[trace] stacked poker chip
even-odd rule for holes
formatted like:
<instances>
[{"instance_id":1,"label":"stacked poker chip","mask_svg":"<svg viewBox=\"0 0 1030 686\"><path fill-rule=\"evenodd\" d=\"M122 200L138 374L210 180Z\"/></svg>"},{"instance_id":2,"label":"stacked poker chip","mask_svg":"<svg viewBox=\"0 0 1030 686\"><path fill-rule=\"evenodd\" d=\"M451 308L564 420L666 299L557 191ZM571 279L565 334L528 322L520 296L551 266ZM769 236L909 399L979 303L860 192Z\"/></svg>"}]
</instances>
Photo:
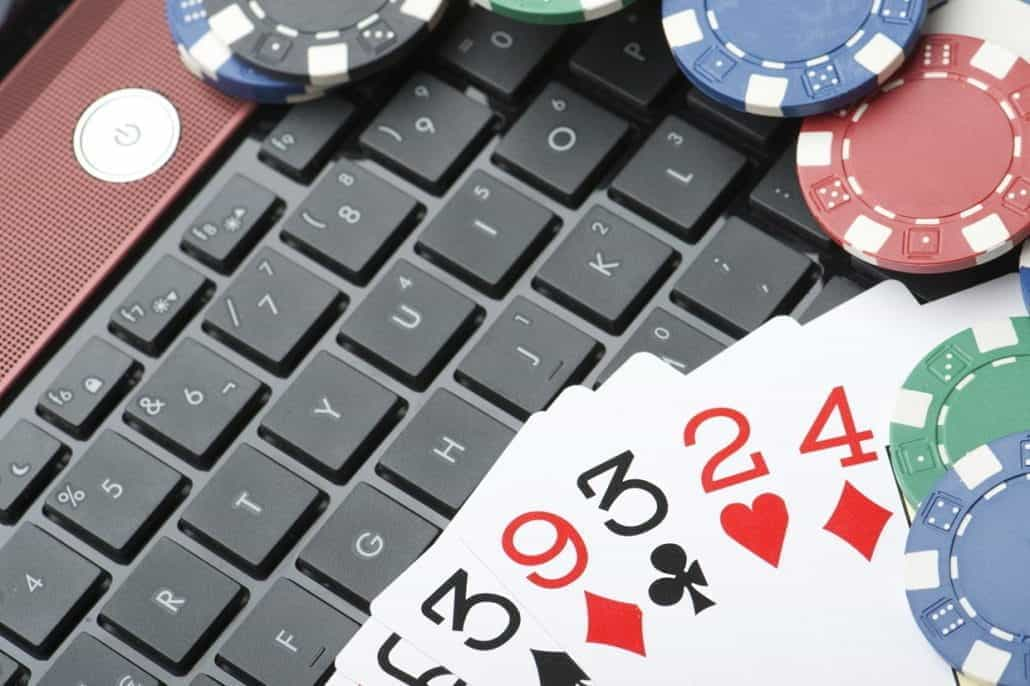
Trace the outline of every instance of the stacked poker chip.
<instances>
[{"instance_id":1,"label":"stacked poker chip","mask_svg":"<svg viewBox=\"0 0 1030 686\"><path fill-rule=\"evenodd\" d=\"M391 66L411 52L436 27L446 8L445 0L358 0L342 3L331 0L310 0L302 4L283 0L165 0L168 25L185 67L227 95L262 103L279 104L299 102L320 97L332 88L367 77Z\"/></svg>"}]
</instances>

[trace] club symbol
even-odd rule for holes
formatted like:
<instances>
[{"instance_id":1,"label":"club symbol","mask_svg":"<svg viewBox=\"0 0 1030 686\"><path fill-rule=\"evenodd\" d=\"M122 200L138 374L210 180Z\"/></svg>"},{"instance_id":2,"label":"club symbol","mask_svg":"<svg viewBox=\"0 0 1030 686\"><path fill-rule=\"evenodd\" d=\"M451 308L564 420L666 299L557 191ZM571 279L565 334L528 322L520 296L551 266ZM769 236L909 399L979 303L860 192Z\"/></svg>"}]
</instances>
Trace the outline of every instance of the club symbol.
<instances>
[{"instance_id":1,"label":"club symbol","mask_svg":"<svg viewBox=\"0 0 1030 686\"><path fill-rule=\"evenodd\" d=\"M69 506L74 509L77 509L81 503L85 501L86 497L86 493L80 489L75 489L68 483L61 492L57 496L58 503Z\"/></svg>"},{"instance_id":2,"label":"club symbol","mask_svg":"<svg viewBox=\"0 0 1030 686\"><path fill-rule=\"evenodd\" d=\"M649 596L654 603L661 606L672 606L680 603L686 591L690 595L695 615L716 604L695 587L707 587L708 583L698 561L689 561L685 550L679 545L672 543L666 543L655 548L651 555L652 566L657 570L670 576L660 578L649 586Z\"/></svg>"}]
</instances>

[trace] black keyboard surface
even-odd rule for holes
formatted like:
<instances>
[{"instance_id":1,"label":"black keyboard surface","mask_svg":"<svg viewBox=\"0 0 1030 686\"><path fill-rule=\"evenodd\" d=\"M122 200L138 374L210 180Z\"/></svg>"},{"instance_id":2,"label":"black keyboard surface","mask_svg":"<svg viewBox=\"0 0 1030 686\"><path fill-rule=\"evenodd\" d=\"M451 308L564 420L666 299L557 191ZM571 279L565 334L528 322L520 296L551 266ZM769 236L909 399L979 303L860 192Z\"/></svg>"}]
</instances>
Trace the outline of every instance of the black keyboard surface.
<instances>
[{"instance_id":1,"label":"black keyboard surface","mask_svg":"<svg viewBox=\"0 0 1030 686\"><path fill-rule=\"evenodd\" d=\"M328 679L333 658L364 619L371 599L434 541L525 420L569 384L597 385L634 351L651 351L686 373L778 313L807 321L889 275L853 261L821 234L801 199L789 146L797 124L732 113L687 87L660 38L657 3L640 0L635 8L597 24L563 28L525 27L479 9L455 8L432 42L404 66L321 102L259 109L248 132L152 244L116 281L0 417L0 685L151 684L245 686L310 686ZM1008 257L961 276L905 278L919 298L932 299L1013 268Z\"/></svg>"}]
</instances>

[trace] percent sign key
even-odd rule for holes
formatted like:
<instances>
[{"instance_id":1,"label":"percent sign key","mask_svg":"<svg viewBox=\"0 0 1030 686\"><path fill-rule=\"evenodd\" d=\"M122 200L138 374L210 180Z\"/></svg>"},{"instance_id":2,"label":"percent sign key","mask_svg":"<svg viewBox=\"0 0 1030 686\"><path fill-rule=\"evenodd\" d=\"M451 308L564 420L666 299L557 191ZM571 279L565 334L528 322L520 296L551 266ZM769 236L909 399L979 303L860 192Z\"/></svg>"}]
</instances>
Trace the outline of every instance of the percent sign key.
<instances>
[{"instance_id":1,"label":"percent sign key","mask_svg":"<svg viewBox=\"0 0 1030 686\"><path fill-rule=\"evenodd\" d=\"M81 503L85 502L86 496L86 492L80 489L76 489L70 484L66 484L58 494L56 498L59 504L68 506L73 509L77 509Z\"/></svg>"}]
</instances>

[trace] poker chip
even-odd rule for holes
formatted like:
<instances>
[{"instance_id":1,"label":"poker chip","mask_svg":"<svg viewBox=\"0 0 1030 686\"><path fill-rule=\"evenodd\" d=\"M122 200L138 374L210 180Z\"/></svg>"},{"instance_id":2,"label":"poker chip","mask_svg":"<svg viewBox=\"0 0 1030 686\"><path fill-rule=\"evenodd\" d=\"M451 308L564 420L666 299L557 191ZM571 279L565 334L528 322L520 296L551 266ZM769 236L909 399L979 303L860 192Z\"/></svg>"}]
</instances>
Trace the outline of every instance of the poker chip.
<instances>
[{"instance_id":1,"label":"poker chip","mask_svg":"<svg viewBox=\"0 0 1030 686\"><path fill-rule=\"evenodd\" d=\"M353 0L343 3L333 0L308 0L302 4L291 0L203 0L213 33L241 59L282 78L322 87L328 87L359 79L388 66L410 51L441 20L445 7L445 0Z\"/></svg>"},{"instance_id":2,"label":"poker chip","mask_svg":"<svg viewBox=\"0 0 1030 686\"><path fill-rule=\"evenodd\" d=\"M914 368L898 393L890 427L890 451L895 475L906 499L916 507L924 500L938 478L951 467L956 459L978 446L1030 425L1030 334L1030 317L1018 317L978 325L952 336L926 355Z\"/></svg>"},{"instance_id":3,"label":"poker chip","mask_svg":"<svg viewBox=\"0 0 1030 686\"><path fill-rule=\"evenodd\" d=\"M916 514L907 540L905 556L905 583L907 599L918 626L934 648L951 666L982 682L1015 686L1030 684L1026 639L1030 638L1030 596L1026 592L1026 571L1030 565L1030 549L1026 544L1026 523L1030 517L1030 432L1024 431L999 438L968 452L934 485L932 493Z\"/></svg>"},{"instance_id":4,"label":"poker chip","mask_svg":"<svg viewBox=\"0 0 1030 686\"><path fill-rule=\"evenodd\" d=\"M1030 140L1030 63L1003 47L980 39L950 34L934 34L924 37L916 56L877 94L845 110L805 120L800 133L797 154L798 178L809 208L826 233L855 257L886 269L916 273L941 273L979 265L1008 251L1030 232L1030 162L1025 141Z\"/></svg>"},{"instance_id":5,"label":"poker chip","mask_svg":"<svg viewBox=\"0 0 1030 686\"><path fill-rule=\"evenodd\" d=\"M278 78L264 73L236 57L211 31L202 0L165 0L168 24L173 38L177 45L183 65L197 76L229 96L262 103L278 104L298 102L320 97L324 94L324 90L307 86L303 83Z\"/></svg>"},{"instance_id":6,"label":"poker chip","mask_svg":"<svg viewBox=\"0 0 1030 686\"><path fill-rule=\"evenodd\" d=\"M662 11L665 35L678 65L698 89L713 99L737 110L773 117L795 117L816 115L840 108L873 91L899 69L916 44L927 10L926 0L840 0L799 5L795 0L766 0L762 2L741 2L737 0L663 0Z\"/></svg>"},{"instance_id":7,"label":"poker chip","mask_svg":"<svg viewBox=\"0 0 1030 686\"><path fill-rule=\"evenodd\" d=\"M538 24L571 24L589 22L610 15L632 4L633 0L473 0L479 5L493 12L524 22Z\"/></svg>"}]
</instances>

